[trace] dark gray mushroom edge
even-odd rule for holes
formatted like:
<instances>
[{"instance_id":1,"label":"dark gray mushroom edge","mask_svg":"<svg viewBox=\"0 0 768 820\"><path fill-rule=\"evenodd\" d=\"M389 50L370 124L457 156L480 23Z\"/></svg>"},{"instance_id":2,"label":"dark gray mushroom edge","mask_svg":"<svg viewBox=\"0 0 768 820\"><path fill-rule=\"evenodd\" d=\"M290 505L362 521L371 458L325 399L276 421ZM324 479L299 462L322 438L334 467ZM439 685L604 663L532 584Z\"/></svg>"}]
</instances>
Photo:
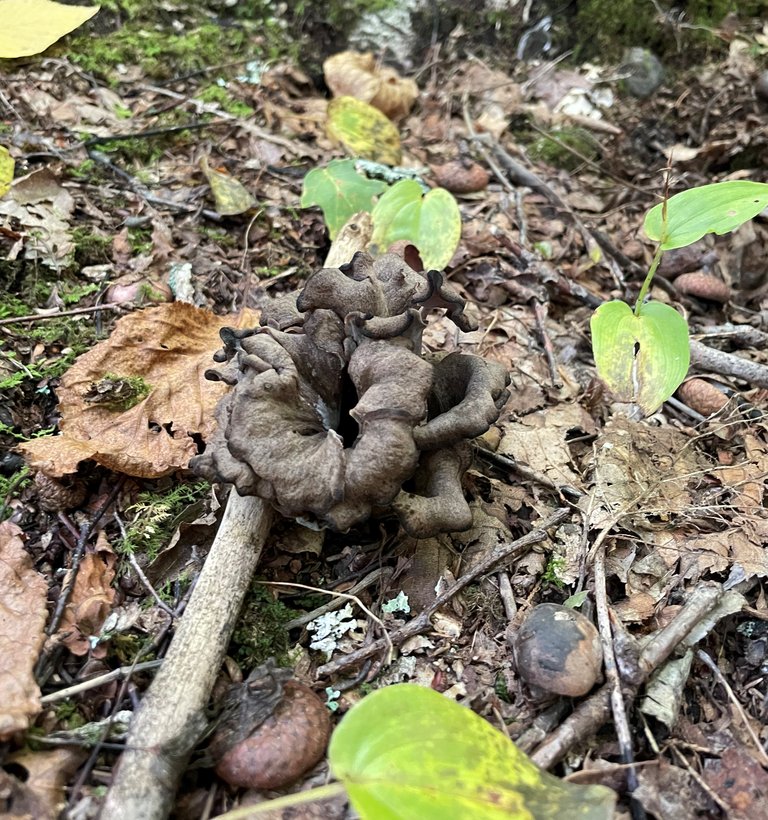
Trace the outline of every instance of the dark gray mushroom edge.
<instances>
[{"instance_id":1,"label":"dark gray mushroom edge","mask_svg":"<svg viewBox=\"0 0 768 820\"><path fill-rule=\"evenodd\" d=\"M205 375L234 386L216 408L217 429L203 454L192 459L191 468L212 481L232 483L241 495L255 495L272 504L278 512L306 524L344 532L374 515L393 509L407 533L418 538L470 528L472 515L460 485L470 457L470 441L494 424L508 396L509 374L501 365L467 353L423 354L422 339L426 313L440 307L462 331L475 329L464 311L464 302L437 271L416 272L394 253L375 258L359 251L347 265L316 271L300 293L278 298L263 311L260 328L220 331L225 347L213 357L224 366Z\"/></svg>"}]
</instances>

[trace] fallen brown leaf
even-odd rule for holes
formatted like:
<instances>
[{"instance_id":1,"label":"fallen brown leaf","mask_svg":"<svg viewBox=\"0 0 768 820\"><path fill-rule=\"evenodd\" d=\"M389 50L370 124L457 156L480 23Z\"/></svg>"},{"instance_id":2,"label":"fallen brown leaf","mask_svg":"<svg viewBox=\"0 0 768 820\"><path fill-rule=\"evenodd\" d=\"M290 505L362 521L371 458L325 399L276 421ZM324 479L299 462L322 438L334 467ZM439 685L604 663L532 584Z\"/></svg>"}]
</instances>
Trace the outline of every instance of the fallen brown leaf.
<instances>
[{"instance_id":1,"label":"fallen brown leaf","mask_svg":"<svg viewBox=\"0 0 768 820\"><path fill-rule=\"evenodd\" d=\"M27 728L30 718L40 711L40 691L33 675L33 668L44 639L47 587L45 581L35 570L30 557L24 548L21 528L9 522L2 522L0 526L0 657L3 661L0 670L0 740L5 740L14 733Z\"/></svg>"},{"instance_id":2,"label":"fallen brown leaf","mask_svg":"<svg viewBox=\"0 0 768 820\"><path fill-rule=\"evenodd\" d=\"M207 439L214 429L213 409L226 391L225 384L205 380L204 372L212 366L212 354L222 346L218 333L222 325L255 324L253 312L245 312L242 317L220 316L184 303L169 303L131 314L118 321L111 336L81 356L63 377L59 389L60 435L26 442L21 447L31 466L53 477L74 473L82 460L91 459L112 470L143 478L157 478L186 467L190 458L197 453L198 441ZM150 389L146 397L133 407L121 412L85 401L85 394L108 373L123 377L142 377Z\"/></svg>"},{"instance_id":3,"label":"fallen brown leaf","mask_svg":"<svg viewBox=\"0 0 768 820\"><path fill-rule=\"evenodd\" d=\"M22 769L24 777L22 782L8 776L9 781L6 785L12 795L11 817L29 816L37 820L53 820L59 816L66 802L65 787L87 755L81 748L63 748L50 751L40 752L23 751L6 760L6 764L12 764L15 771Z\"/></svg>"},{"instance_id":4,"label":"fallen brown leaf","mask_svg":"<svg viewBox=\"0 0 768 820\"><path fill-rule=\"evenodd\" d=\"M115 574L116 556L108 542L105 533L100 531L95 551L84 554L78 569L70 600L65 608L58 634L62 638L62 642L74 655L86 655L91 647L89 637L98 635L104 622L110 613L114 604L115 594L112 584ZM106 646L97 646L92 656L97 657L106 654Z\"/></svg>"}]
</instances>

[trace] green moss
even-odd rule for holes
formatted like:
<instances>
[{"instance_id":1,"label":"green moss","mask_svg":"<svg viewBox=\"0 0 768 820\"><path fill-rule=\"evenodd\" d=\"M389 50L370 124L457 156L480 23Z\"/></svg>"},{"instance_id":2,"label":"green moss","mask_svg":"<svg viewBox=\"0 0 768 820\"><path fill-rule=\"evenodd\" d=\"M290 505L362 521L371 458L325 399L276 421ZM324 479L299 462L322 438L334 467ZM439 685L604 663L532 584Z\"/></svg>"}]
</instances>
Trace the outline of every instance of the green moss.
<instances>
[{"instance_id":1,"label":"green moss","mask_svg":"<svg viewBox=\"0 0 768 820\"><path fill-rule=\"evenodd\" d=\"M694 58L693 52L699 52L696 59L705 51L726 51L729 45L706 29L716 28L729 13L736 12L744 19L765 14L765 0L688 0L682 21L689 27L678 26L676 17L666 24L660 18L658 7L652 2L639 3L634 0L579 0L574 25L568 27L569 33L576 32L575 59L582 60L597 57L606 60L620 60L625 48L638 47L647 48L662 56L684 53L687 64Z\"/></svg>"},{"instance_id":2,"label":"green moss","mask_svg":"<svg viewBox=\"0 0 768 820\"><path fill-rule=\"evenodd\" d=\"M25 465L11 475L7 476L0 475L0 521L4 520L12 513L12 509L8 502L20 497L21 492L31 483L31 477L29 468ZM25 437L20 435L4 424L0 423L0 433L6 435L10 435L17 440L25 440Z\"/></svg>"},{"instance_id":3,"label":"green moss","mask_svg":"<svg viewBox=\"0 0 768 820\"><path fill-rule=\"evenodd\" d=\"M150 392L152 388L141 376L121 376L114 373L108 373L84 395L87 401L93 401L101 407L114 412L125 412L140 403Z\"/></svg>"},{"instance_id":4,"label":"green moss","mask_svg":"<svg viewBox=\"0 0 768 820\"><path fill-rule=\"evenodd\" d=\"M527 149L529 157L535 161L542 162L571 171L582 165L584 161L581 157L594 161L599 155L599 145L593 136L583 128L568 127L554 130L534 141Z\"/></svg>"},{"instance_id":5,"label":"green moss","mask_svg":"<svg viewBox=\"0 0 768 820\"><path fill-rule=\"evenodd\" d=\"M98 233L94 232L93 228L84 226L78 226L73 228L70 235L75 247L73 263L80 267L108 262L110 258L111 239ZM98 284L91 291L98 290Z\"/></svg>"},{"instance_id":6,"label":"green moss","mask_svg":"<svg viewBox=\"0 0 768 820\"><path fill-rule=\"evenodd\" d=\"M218 85L210 85L200 91L196 97L203 102L216 104L223 110L233 115L245 118L251 116L255 113L253 108L233 97L231 93L225 88Z\"/></svg>"},{"instance_id":7,"label":"green moss","mask_svg":"<svg viewBox=\"0 0 768 820\"><path fill-rule=\"evenodd\" d=\"M558 589L563 589L564 584L561 579L562 573L566 566L566 562L563 556L553 554L550 557L542 577L543 581L547 582Z\"/></svg>"},{"instance_id":8,"label":"green moss","mask_svg":"<svg viewBox=\"0 0 768 820\"><path fill-rule=\"evenodd\" d=\"M128 240L132 250L135 254L148 253L152 250L152 228L144 226L132 227L128 229Z\"/></svg>"},{"instance_id":9,"label":"green moss","mask_svg":"<svg viewBox=\"0 0 768 820\"><path fill-rule=\"evenodd\" d=\"M137 501L126 511L130 519L126 527L125 536L119 548L121 553L136 552L146 553L148 560L153 560L168 543L177 526L191 506L206 496L211 488L207 481L199 481L191 484L179 484L166 491L146 491L139 494Z\"/></svg>"},{"instance_id":10,"label":"green moss","mask_svg":"<svg viewBox=\"0 0 768 820\"><path fill-rule=\"evenodd\" d=\"M270 589L255 581L251 586L234 632L230 648L230 653L243 669L249 670L270 657L274 657L279 665L286 665L289 646L289 633L284 626L294 617L295 613L273 597Z\"/></svg>"}]
</instances>

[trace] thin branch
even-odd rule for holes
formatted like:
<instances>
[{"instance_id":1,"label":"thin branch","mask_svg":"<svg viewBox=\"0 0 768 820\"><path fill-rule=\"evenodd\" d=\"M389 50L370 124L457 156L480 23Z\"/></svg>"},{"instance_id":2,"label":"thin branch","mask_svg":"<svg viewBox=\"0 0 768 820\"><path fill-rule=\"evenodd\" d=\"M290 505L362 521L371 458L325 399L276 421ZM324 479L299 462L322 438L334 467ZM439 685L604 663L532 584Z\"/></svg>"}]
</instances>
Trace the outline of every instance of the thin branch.
<instances>
[{"instance_id":1,"label":"thin branch","mask_svg":"<svg viewBox=\"0 0 768 820\"><path fill-rule=\"evenodd\" d=\"M432 629L431 617L475 579L488 572L497 565L516 557L531 545L547 538L547 530L563 521L572 512L567 508L559 508L548 518L540 522L534 530L511 543L499 546L436 598L431 605L416 617L400 628L391 633L388 637L393 646L398 646L410 637ZM356 665L379 653L386 651L388 642L380 638L369 645L321 666L317 671L317 677L329 677L343 670Z\"/></svg>"}]
</instances>

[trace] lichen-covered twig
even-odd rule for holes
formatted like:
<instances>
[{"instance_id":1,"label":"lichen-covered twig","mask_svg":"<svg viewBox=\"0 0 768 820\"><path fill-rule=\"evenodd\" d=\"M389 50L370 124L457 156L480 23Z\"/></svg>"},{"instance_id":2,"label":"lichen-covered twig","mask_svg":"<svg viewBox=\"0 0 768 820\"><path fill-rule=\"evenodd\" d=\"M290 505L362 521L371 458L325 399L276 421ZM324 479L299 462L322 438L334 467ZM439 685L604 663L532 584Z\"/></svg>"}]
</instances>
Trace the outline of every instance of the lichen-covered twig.
<instances>
[{"instance_id":1,"label":"lichen-covered twig","mask_svg":"<svg viewBox=\"0 0 768 820\"><path fill-rule=\"evenodd\" d=\"M271 509L258 498L240 496L232 491L217 534L164 661L133 719L124 751L99 815L106 820L162 820L170 812L178 783L191 753L207 723L204 713L242 603L259 559L272 519Z\"/></svg>"}]
</instances>

